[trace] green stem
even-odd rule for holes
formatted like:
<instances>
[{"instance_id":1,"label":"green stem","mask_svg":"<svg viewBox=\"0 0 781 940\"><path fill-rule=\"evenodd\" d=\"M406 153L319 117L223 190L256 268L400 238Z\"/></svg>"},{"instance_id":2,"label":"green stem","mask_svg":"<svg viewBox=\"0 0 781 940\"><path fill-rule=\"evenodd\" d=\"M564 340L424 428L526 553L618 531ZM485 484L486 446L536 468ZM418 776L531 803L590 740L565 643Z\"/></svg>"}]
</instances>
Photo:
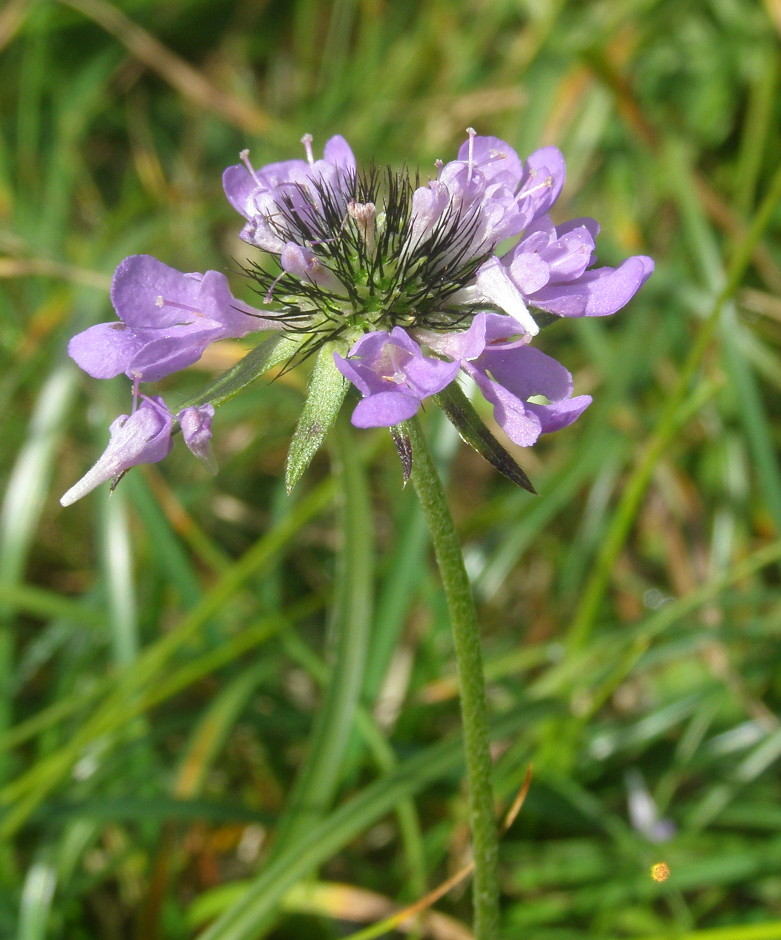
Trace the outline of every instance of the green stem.
<instances>
[{"instance_id":1,"label":"green stem","mask_svg":"<svg viewBox=\"0 0 781 940\"><path fill-rule=\"evenodd\" d=\"M498 839L494 808L487 708L478 622L470 585L464 564L459 541L442 484L418 421L414 418L404 424L412 443L413 464L411 477L429 527L451 619L459 679L474 865L473 895L475 940L497 940L499 920L499 893L497 873Z\"/></svg>"}]
</instances>

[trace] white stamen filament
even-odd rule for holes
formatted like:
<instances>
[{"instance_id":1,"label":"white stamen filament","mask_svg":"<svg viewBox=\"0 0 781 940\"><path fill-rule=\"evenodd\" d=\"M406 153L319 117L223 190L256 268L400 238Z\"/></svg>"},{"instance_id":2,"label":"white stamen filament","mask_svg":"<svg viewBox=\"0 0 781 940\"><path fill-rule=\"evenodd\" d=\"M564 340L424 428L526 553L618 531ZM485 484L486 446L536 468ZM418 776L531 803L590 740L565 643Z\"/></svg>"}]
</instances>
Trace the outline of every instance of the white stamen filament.
<instances>
[{"instance_id":1,"label":"white stamen filament","mask_svg":"<svg viewBox=\"0 0 781 940\"><path fill-rule=\"evenodd\" d=\"M553 178L548 176L540 183L530 189L521 191L516 198L517 202L530 196L540 191L551 188L553 185Z\"/></svg>"},{"instance_id":2,"label":"white stamen filament","mask_svg":"<svg viewBox=\"0 0 781 940\"><path fill-rule=\"evenodd\" d=\"M312 166L314 165L314 161L312 147L313 136L310 134L306 134L300 139L304 147L308 163Z\"/></svg>"},{"instance_id":3,"label":"white stamen filament","mask_svg":"<svg viewBox=\"0 0 781 940\"><path fill-rule=\"evenodd\" d=\"M158 295L155 299L155 305L159 308L166 306L185 310L194 314L198 317L204 317L204 313L196 307L165 299L162 295Z\"/></svg>"},{"instance_id":4,"label":"white stamen filament","mask_svg":"<svg viewBox=\"0 0 781 940\"><path fill-rule=\"evenodd\" d=\"M468 127L466 131L469 137L468 146L468 172L467 181L471 183L472 176L472 172L474 165L474 161L473 150L474 140L476 136L476 132L474 128Z\"/></svg>"},{"instance_id":5,"label":"white stamen filament","mask_svg":"<svg viewBox=\"0 0 781 940\"><path fill-rule=\"evenodd\" d=\"M247 169L255 182L260 187L262 184L256 172L249 159L249 149L244 149L239 153L240 159Z\"/></svg>"}]
</instances>

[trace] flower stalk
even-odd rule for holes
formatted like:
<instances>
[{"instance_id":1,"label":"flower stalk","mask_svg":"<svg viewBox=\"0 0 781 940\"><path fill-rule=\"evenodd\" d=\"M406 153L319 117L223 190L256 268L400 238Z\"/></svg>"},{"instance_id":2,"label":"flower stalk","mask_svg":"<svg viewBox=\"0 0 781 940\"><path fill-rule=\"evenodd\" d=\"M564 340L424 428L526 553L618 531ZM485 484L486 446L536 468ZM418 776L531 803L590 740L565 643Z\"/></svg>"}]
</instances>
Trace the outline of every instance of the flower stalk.
<instances>
[{"instance_id":1,"label":"flower stalk","mask_svg":"<svg viewBox=\"0 0 781 940\"><path fill-rule=\"evenodd\" d=\"M498 834L495 820L487 706L478 621L471 588L465 567L458 537L441 480L417 418L412 418L404 424L412 446L413 462L411 478L428 524L450 615L459 680L469 807L469 814L474 862L473 899L473 924L475 940L497 940L499 923Z\"/></svg>"}]
</instances>

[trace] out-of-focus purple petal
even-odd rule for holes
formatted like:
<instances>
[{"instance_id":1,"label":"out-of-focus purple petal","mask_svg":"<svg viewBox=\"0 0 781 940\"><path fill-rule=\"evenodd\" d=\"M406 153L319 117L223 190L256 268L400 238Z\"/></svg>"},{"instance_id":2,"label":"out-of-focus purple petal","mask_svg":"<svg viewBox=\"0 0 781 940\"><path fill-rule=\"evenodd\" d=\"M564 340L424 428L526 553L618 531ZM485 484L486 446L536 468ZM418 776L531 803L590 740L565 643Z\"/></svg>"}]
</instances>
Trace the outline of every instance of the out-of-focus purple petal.
<instances>
[{"instance_id":1,"label":"out-of-focus purple petal","mask_svg":"<svg viewBox=\"0 0 781 940\"><path fill-rule=\"evenodd\" d=\"M653 272L654 266L652 259L644 256L634 256L626 260L617 268L604 267L585 272L579 279L571 283L549 284L528 299L532 305L561 316L575 317L586 316L605 316L614 313L629 301Z\"/></svg>"},{"instance_id":2,"label":"out-of-focus purple petal","mask_svg":"<svg viewBox=\"0 0 781 940\"><path fill-rule=\"evenodd\" d=\"M161 398L143 399L136 411L131 416L121 415L109 426L110 441L102 456L83 478L66 492L60 501L63 506L68 506L80 499L101 484L117 476L124 471L139 464L159 462L170 453L171 445L172 418Z\"/></svg>"},{"instance_id":3,"label":"out-of-focus purple petal","mask_svg":"<svg viewBox=\"0 0 781 940\"><path fill-rule=\"evenodd\" d=\"M343 170L353 172L356 168L356 162L354 154L350 146L344 137L340 135L333 135L326 143L324 149L324 159L328 162Z\"/></svg>"}]
</instances>

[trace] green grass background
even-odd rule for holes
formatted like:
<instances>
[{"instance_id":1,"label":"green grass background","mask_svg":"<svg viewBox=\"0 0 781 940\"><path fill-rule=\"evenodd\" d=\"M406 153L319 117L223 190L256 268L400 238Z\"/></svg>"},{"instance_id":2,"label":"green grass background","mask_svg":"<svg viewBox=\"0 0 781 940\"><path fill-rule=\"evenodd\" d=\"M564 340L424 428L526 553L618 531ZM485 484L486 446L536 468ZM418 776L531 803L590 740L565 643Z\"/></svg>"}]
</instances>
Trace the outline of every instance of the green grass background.
<instances>
[{"instance_id":1,"label":"green grass background","mask_svg":"<svg viewBox=\"0 0 781 940\"><path fill-rule=\"evenodd\" d=\"M425 418L448 484L479 606L495 736L497 813L507 808L533 764L532 786L518 818L502 839L503 937L508 940L781 938L781 653L779 415L781 411L781 116L778 0L428 0L265 0L8 0L0 12L0 462L4 492L0 529L0 938L179 940L208 928L208 940L348 937L434 887L464 863L468 839L449 625L421 519L385 432L336 435L289 498L281 484L287 444L303 401L305 374L260 382L219 411L215 425L220 474L212 480L179 447L164 464L131 472L109 501L106 487L65 511L56 500L103 451L109 421L127 406L127 383L90 381L64 355L68 336L111 315L107 289L114 266L127 254L146 251L183 270L236 269L239 221L222 196L219 173L247 146L256 165L299 155L301 134L345 134L361 159L427 169L453 156L467 126L509 140L522 154L553 142L564 151L570 175L555 218L592 215L601 221L600 262L648 252L657 272L630 307L607 321L561 322L543 333L540 347L563 361L595 403L575 426L518 455L540 495L517 491L450 435L430 408ZM357 713L348 700L327 728L316 722L334 667L326 613L344 573L376 588L374 612L346 607L347 627L368 642L367 661L338 666L335 676L361 690ZM629 824L626 794L640 779L677 832L656 845ZM462 885L435 904L442 917L419 923L416 937L467 938L469 894ZM299 768L322 737L337 759L327 786L300 778L295 795L308 814L302 828L288 798ZM173 405L236 359L229 345L162 386ZM672 876L657 884L648 869L663 859ZM242 928L220 928L230 911L243 917Z\"/></svg>"}]
</instances>

